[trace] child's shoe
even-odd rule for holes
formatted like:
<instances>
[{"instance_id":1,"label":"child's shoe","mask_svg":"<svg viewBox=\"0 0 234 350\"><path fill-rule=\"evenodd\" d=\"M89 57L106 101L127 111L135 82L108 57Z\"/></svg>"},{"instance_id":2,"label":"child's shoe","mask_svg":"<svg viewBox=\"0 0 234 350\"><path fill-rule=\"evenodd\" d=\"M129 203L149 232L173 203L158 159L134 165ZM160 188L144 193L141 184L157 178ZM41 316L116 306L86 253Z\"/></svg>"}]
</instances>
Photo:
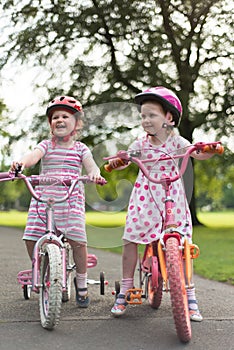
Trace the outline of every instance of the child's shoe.
<instances>
[{"instance_id":1,"label":"child's shoe","mask_svg":"<svg viewBox=\"0 0 234 350\"><path fill-rule=\"evenodd\" d=\"M88 294L87 288L79 288L77 287L76 278L74 278L74 282L76 293L76 301L77 305L81 308L87 308L89 306L90 302L90 300ZM85 292L86 290L87 294L85 295L81 295L78 293L82 291L83 292Z\"/></svg>"},{"instance_id":2,"label":"child's shoe","mask_svg":"<svg viewBox=\"0 0 234 350\"><path fill-rule=\"evenodd\" d=\"M198 308L199 307L194 308L193 306L192 308L192 304L196 304L197 305L197 301L195 300L188 300L188 302L190 318L191 321L200 322L204 319L203 318Z\"/></svg>"},{"instance_id":3,"label":"child's shoe","mask_svg":"<svg viewBox=\"0 0 234 350\"><path fill-rule=\"evenodd\" d=\"M117 301L120 299L125 300L125 295L123 294L118 294L117 299L116 297L116 301L114 305L111 310L111 314L112 313L114 317L119 317L126 313L126 307L128 303L125 301L122 303Z\"/></svg>"}]
</instances>

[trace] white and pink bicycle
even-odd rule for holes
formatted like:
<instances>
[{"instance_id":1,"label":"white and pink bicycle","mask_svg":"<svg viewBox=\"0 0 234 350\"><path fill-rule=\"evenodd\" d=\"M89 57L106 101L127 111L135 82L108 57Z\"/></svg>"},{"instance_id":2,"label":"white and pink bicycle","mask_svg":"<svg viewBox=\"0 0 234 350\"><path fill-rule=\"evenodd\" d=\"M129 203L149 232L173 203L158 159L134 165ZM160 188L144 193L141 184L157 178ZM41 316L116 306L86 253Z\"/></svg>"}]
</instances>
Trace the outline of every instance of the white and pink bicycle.
<instances>
[{"instance_id":1,"label":"white and pink bicycle","mask_svg":"<svg viewBox=\"0 0 234 350\"><path fill-rule=\"evenodd\" d=\"M81 176L74 179L60 179L51 177L39 176L25 176L19 170L14 173L10 172L4 172L0 173L0 182L19 180L24 181L29 191L36 201L46 203L46 230L44 235L36 242L33 254L32 265L32 269L21 271L17 275L18 282L22 285L24 298L29 300L32 292L39 294L39 299L40 319L42 327L46 329L53 329L59 322L62 303L68 301L71 296L72 271L77 269L73 261L71 247L63 233L57 230L54 215L54 204L66 202L70 197L78 182L86 183L92 183L88 176ZM66 188L66 194L61 196L47 196L46 198L37 194L34 187L40 185L51 187L59 183ZM100 272L100 276L99 280L87 280L87 284L100 284L100 294L104 295L105 284L108 284L105 280L104 272ZM92 268L97 265L97 257L93 254L88 254L87 267ZM104 180L99 182L100 186L106 183Z\"/></svg>"}]
</instances>

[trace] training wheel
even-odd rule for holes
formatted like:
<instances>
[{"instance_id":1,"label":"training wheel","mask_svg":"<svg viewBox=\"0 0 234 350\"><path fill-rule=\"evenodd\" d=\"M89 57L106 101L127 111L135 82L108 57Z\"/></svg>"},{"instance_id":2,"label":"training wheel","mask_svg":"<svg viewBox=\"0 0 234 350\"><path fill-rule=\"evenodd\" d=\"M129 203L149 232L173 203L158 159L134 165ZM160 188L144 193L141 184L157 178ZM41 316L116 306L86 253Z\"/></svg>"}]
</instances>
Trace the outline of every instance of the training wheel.
<instances>
[{"instance_id":1,"label":"training wheel","mask_svg":"<svg viewBox=\"0 0 234 350\"><path fill-rule=\"evenodd\" d=\"M105 281L104 272L100 272L100 294L103 295L105 294Z\"/></svg>"},{"instance_id":2,"label":"training wheel","mask_svg":"<svg viewBox=\"0 0 234 350\"><path fill-rule=\"evenodd\" d=\"M25 300L29 300L31 296L31 285L23 285L23 293Z\"/></svg>"},{"instance_id":3,"label":"training wheel","mask_svg":"<svg viewBox=\"0 0 234 350\"><path fill-rule=\"evenodd\" d=\"M119 281L115 281L115 298L117 298L117 297L120 292L120 282Z\"/></svg>"}]
</instances>

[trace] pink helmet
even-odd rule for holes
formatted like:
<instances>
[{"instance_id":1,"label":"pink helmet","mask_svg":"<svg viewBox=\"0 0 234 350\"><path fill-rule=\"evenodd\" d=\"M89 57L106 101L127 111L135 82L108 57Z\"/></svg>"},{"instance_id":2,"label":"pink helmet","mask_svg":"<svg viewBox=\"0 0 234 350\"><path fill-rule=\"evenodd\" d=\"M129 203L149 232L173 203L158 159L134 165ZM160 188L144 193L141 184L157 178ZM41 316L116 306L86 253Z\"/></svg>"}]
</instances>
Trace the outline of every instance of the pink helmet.
<instances>
[{"instance_id":1,"label":"pink helmet","mask_svg":"<svg viewBox=\"0 0 234 350\"><path fill-rule=\"evenodd\" d=\"M177 127L179 123L181 118L182 112L182 106L180 101L178 97L170 90L164 87L160 86L157 87L153 87L146 90L141 93L137 94L135 97L135 101L140 107L141 109L141 105L145 102L150 100L154 100L158 102L168 111L172 113L174 122Z\"/></svg>"},{"instance_id":2,"label":"pink helmet","mask_svg":"<svg viewBox=\"0 0 234 350\"><path fill-rule=\"evenodd\" d=\"M77 100L76 101L73 97L67 96L57 96L59 97L55 97L48 105L46 110L46 114L48 117L50 123L51 121L51 117L54 110L59 109L64 109L74 113L78 113L78 114L80 117L83 113L83 111L81 103Z\"/></svg>"}]
</instances>

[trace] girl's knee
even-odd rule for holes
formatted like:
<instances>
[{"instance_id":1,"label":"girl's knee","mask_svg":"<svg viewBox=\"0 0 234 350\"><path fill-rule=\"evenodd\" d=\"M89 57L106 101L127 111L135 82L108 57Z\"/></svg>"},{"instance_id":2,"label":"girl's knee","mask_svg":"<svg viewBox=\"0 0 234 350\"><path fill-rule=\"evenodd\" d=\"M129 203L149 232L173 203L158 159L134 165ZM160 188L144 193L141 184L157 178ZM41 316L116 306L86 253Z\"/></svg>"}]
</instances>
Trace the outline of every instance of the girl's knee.
<instances>
[{"instance_id":1,"label":"girl's knee","mask_svg":"<svg viewBox=\"0 0 234 350\"><path fill-rule=\"evenodd\" d=\"M87 243L85 242L76 241L68 239L69 244L70 244L73 249L75 248L79 249L77 248L85 248L87 247Z\"/></svg>"}]
</instances>

